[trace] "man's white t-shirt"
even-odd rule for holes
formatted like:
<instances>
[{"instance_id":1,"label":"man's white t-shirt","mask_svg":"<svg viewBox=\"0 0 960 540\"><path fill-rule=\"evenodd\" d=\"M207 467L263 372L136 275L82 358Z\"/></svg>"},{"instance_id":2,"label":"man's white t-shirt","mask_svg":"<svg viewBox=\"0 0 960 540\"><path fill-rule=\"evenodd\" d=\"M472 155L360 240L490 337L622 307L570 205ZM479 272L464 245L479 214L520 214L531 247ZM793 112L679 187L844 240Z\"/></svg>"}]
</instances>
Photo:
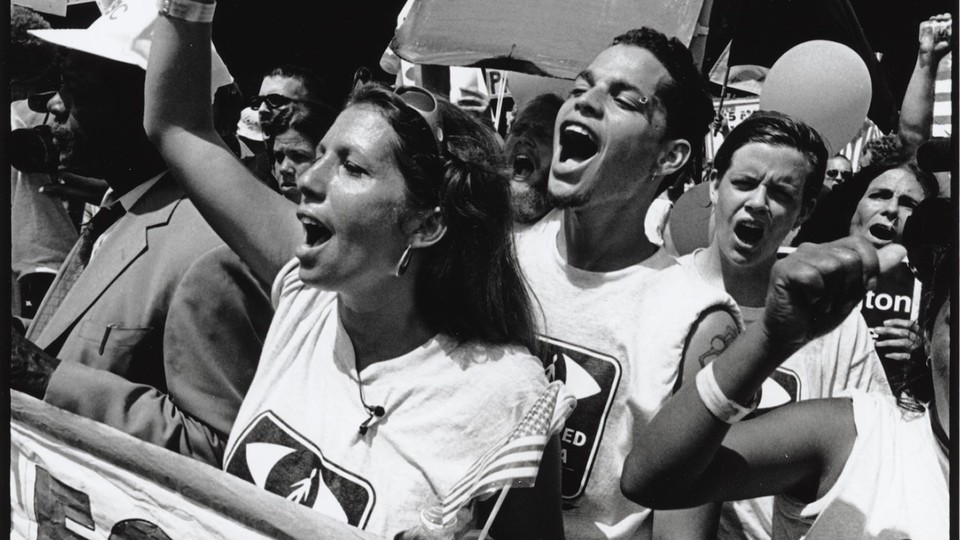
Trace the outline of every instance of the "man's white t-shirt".
<instances>
[{"instance_id":1,"label":"man's white t-shirt","mask_svg":"<svg viewBox=\"0 0 960 540\"><path fill-rule=\"evenodd\" d=\"M689 333L704 311L720 308L736 314L736 306L726 293L691 280L662 249L642 263L614 272L598 273L585 271L569 266L558 250L556 241L562 225L557 211L516 235L519 261L534 295L534 310L542 309L538 353L551 380L562 380L579 401L561 434L562 488L566 537L573 539L614 538L649 538L652 530L651 511L624 498L619 487L624 460L637 441L634 436L637 428L650 420L678 386L683 350Z\"/></svg>"}]
</instances>

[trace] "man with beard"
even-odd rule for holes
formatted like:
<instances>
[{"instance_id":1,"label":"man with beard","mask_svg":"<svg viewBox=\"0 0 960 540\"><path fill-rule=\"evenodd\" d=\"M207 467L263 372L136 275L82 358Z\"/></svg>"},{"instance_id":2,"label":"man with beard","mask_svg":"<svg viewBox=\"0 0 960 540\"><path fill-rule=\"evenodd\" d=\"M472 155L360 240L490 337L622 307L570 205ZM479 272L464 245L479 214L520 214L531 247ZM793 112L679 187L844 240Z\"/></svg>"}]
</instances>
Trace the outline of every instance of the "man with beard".
<instances>
[{"instance_id":1,"label":"man with beard","mask_svg":"<svg viewBox=\"0 0 960 540\"><path fill-rule=\"evenodd\" d=\"M547 181L553 150L553 125L563 100L557 95L548 93L540 95L531 100L517 116L511 126L509 135L505 144L505 153L508 165L512 165L512 170L509 174L511 179L510 183L515 222L520 225L529 225L539 220L553 208L548 196Z\"/></svg>"},{"instance_id":2,"label":"man with beard","mask_svg":"<svg viewBox=\"0 0 960 540\"><path fill-rule=\"evenodd\" d=\"M135 66L71 49L65 57L60 94L50 102L62 168L81 175L103 179L111 186L97 214L85 225L25 335L43 351L11 356L11 387L65 409L102 422L147 441L218 466L226 439L257 364L259 353L272 313L266 289L212 231L166 170L164 163L142 128L144 71ZM40 37L56 42L58 30L46 30ZM98 42L92 36L80 44Z\"/></svg>"},{"instance_id":3,"label":"man with beard","mask_svg":"<svg viewBox=\"0 0 960 540\"><path fill-rule=\"evenodd\" d=\"M633 439L636 428L650 420L662 404L712 358L721 353L740 331L734 303L725 293L690 280L672 258L647 238L642 223L652 200L670 183L663 180L681 171L703 138L713 115L712 101L686 47L652 29L644 28L618 36L579 76L557 116L548 189L563 216L517 234L518 258L542 311L537 351L551 378L563 380L579 401L561 436L565 530L570 538L649 538L655 533L690 538L710 535L696 527L708 521L668 512L654 513L626 499L620 492L620 475L629 448L644 442Z\"/></svg>"}]
</instances>

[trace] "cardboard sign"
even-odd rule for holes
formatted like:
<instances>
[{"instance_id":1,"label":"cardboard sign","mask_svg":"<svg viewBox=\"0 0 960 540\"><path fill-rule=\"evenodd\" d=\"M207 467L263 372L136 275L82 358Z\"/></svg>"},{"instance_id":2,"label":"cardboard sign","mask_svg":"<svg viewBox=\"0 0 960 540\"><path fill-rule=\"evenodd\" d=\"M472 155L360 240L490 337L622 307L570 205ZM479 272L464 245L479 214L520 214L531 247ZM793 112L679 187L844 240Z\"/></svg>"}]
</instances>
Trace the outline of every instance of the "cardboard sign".
<instances>
[{"instance_id":1,"label":"cardboard sign","mask_svg":"<svg viewBox=\"0 0 960 540\"><path fill-rule=\"evenodd\" d=\"M657 29L669 37L675 37L687 45L691 41L704 0L676 0L669 2L645 2L637 0L490 0L483 2L452 2L445 0L413 0L410 10L398 29L391 46L397 55L411 63L482 67L572 79L602 50L608 46L614 37L628 30L645 26Z\"/></svg>"}]
</instances>

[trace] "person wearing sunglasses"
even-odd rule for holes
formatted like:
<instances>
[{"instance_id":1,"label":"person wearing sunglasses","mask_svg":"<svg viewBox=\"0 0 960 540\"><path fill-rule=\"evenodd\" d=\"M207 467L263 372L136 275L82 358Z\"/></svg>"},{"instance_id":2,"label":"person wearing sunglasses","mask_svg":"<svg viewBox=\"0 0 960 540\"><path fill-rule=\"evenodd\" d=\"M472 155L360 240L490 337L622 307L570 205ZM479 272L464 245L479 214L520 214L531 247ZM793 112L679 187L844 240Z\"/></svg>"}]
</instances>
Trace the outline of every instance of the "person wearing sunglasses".
<instances>
[{"instance_id":1,"label":"person wearing sunglasses","mask_svg":"<svg viewBox=\"0 0 960 540\"><path fill-rule=\"evenodd\" d=\"M290 64L285 64L276 67L267 73L263 78L257 95L250 99L250 107L257 110L261 126L265 136L270 137L275 134L272 127L272 123L277 116L282 113L293 103L304 102L322 103L324 88L322 81L313 71L301 66Z\"/></svg>"},{"instance_id":2,"label":"person wearing sunglasses","mask_svg":"<svg viewBox=\"0 0 960 540\"><path fill-rule=\"evenodd\" d=\"M259 366L224 454L223 469L298 503L370 532L390 538L419 524L421 510L436 504L481 454L508 434L547 385L541 364L527 349L534 342L531 309L512 244L508 184L493 165L478 122L447 122L438 101L426 90L360 85L319 143L315 162L296 178L302 201L297 206L250 179L250 173L216 138L205 99L211 24L166 16L156 20L148 68L144 128L208 222L272 288L277 308ZM545 453L535 488L511 490L494 522L494 538L563 538L559 493L559 445L554 438ZM261 449L282 449L271 461ZM476 525L471 518L459 527Z\"/></svg>"},{"instance_id":3,"label":"person wearing sunglasses","mask_svg":"<svg viewBox=\"0 0 960 540\"><path fill-rule=\"evenodd\" d=\"M309 118L302 124L311 125L310 112L305 110L294 111L290 108L295 105L311 105L316 109L323 109L327 107L323 102L325 87L320 77L308 68L292 64L283 64L272 69L263 76L258 94L251 98L247 107L241 111L241 116L251 115L258 120L256 126L245 126L260 132L262 139L256 140L245 139L244 143L253 154L242 160L259 181L285 196L293 196L294 192L284 185L289 186L292 180L288 176L285 180L276 169L285 158L282 151L278 156L274 151L275 138L279 132L289 130L289 120L294 116ZM306 148L306 141L316 143L323 133L305 133L315 131L308 127L296 134L294 146ZM322 113L323 118L331 115Z\"/></svg>"},{"instance_id":4,"label":"person wearing sunglasses","mask_svg":"<svg viewBox=\"0 0 960 540\"><path fill-rule=\"evenodd\" d=\"M841 154L837 154L829 159L826 166L826 170L821 195L822 196L830 191L836 186L841 184L851 179L853 175L852 164L846 157Z\"/></svg>"},{"instance_id":5,"label":"person wearing sunglasses","mask_svg":"<svg viewBox=\"0 0 960 540\"><path fill-rule=\"evenodd\" d=\"M11 162L10 221L10 261L11 277L16 280L13 315L31 319L78 237L77 225L83 209L81 204L72 205L77 211L72 213L64 202L41 191L56 184L58 152L52 140L51 129L54 120L47 112L46 103L53 95L59 79L56 47L29 34L27 30L51 27L40 15L25 7L10 5L9 63L6 68L10 87L10 136L6 150Z\"/></svg>"}]
</instances>

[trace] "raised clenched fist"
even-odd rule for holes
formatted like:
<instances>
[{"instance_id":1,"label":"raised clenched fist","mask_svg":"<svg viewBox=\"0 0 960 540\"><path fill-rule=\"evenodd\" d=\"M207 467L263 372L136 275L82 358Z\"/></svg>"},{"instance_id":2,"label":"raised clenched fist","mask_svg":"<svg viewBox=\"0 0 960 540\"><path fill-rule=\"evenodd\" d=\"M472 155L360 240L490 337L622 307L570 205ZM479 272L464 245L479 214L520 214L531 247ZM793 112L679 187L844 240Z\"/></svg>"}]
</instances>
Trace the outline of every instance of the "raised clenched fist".
<instances>
[{"instance_id":1,"label":"raised clenched fist","mask_svg":"<svg viewBox=\"0 0 960 540\"><path fill-rule=\"evenodd\" d=\"M763 327L771 342L791 348L798 348L809 341L830 331L841 323L868 291L875 286L877 276L902 260L907 251L902 246L891 244L878 250L861 237L848 237L834 242L822 244L803 244L791 255L777 262L773 268L766 300Z\"/></svg>"}]
</instances>

